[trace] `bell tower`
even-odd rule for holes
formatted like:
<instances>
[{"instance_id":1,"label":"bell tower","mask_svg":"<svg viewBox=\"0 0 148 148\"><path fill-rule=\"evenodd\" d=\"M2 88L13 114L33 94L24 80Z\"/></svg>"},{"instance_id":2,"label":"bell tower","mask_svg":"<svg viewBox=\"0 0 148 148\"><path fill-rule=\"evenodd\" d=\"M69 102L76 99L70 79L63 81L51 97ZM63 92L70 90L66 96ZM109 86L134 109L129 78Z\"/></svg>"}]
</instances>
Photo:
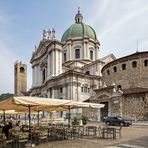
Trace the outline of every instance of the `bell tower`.
<instances>
[{"instance_id":1,"label":"bell tower","mask_svg":"<svg viewBox=\"0 0 148 148\"><path fill-rule=\"evenodd\" d=\"M23 92L26 92L27 90L27 65L22 63L21 61L16 61L14 65L14 92L15 96L23 96Z\"/></svg>"}]
</instances>

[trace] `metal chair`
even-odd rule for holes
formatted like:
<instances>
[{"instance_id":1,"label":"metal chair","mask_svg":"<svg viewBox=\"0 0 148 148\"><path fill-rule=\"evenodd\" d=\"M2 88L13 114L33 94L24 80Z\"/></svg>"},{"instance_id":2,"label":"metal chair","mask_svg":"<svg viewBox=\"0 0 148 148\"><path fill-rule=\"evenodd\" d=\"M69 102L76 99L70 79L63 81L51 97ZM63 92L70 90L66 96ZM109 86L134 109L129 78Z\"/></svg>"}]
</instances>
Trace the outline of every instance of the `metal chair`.
<instances>
[{"instance_id":1,"label":"metal chair","mask_svg":"<svg viewBox=\"0 0 148 148\"><path fill-rule=\"evenodd\" d=\"M122 126L118 127L120 128L116 128L116 135L118 134L120 139L122 136L121 134ZM116 137L117 137L118 136L116 136Z\"/></svg>"}]
</instances>

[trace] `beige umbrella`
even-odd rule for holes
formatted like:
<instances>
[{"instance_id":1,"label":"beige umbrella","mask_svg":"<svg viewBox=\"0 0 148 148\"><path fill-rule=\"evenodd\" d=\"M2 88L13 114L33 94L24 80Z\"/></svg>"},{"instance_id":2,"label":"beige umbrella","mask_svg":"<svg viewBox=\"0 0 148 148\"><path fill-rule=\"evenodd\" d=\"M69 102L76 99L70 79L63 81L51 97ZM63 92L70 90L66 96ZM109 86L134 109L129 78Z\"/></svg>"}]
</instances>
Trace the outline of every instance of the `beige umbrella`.
<instances>
[{"instance_id":1,"label":"beige umbrella","mask_svg":"<svg viewBox=\"0 0 148 148\"><path fill-rule=\"evenodd\" d=\"M26 107L30 108L29 109L29 117L30 117L30 113L32 108L32 110L36 110L40 111L42 110L49 111L54 111L54 110L58 111L69 110L69 114L70 113L70 109L85 108L89 107L96 108L101 108L105 106L102 104L89 103L83 102L78 102L70 100L57 99L49 98L29 97L24 96L22 96L24 97L14 97L10 99L5 100L0 102L0 110L8 110L12 109L17 110L21 109L24 110L28 109ZM29 119L29 126L31 121L29 118Z\"/></svg>"}]
</instances>

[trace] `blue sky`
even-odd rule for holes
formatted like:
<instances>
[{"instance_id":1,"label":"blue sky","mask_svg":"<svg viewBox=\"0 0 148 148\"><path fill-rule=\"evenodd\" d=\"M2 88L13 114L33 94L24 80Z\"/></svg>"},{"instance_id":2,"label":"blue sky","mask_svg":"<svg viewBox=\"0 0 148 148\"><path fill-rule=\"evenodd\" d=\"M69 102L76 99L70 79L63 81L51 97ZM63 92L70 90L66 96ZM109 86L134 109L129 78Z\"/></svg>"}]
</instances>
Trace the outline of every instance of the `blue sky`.
<instances>
[{"instance_id":1,"label":"blue sky","mask_svg":"<svg viewBox=\"0 0 148 148\"><path fill-rule=\"evenodd\" d=\"M106 55L112 53L118 58L136 52L137 47L136 43L138 39L139 51L144 51L148 50L148 28L147 30L148 22L148 0L26 0L22 1L18 0L0 0L0 60L1 58L0 67L0 93L12 92L13 94L14 88L14 73L13 68L15 60L20 60L28 64L28 90L31 86L31 66L29 63L35 45L38 45L40 40L42 37L42 30L54 27L56 31L56 36L59 40L64 32L74 21L74 17L77 12L77 8L80 7L82 13L84 18L84 22L88 24L94 28L97 34L98 39L101 45L100 48L100 52L99 56L101 57Z\"/></svg>"}]
</instances>

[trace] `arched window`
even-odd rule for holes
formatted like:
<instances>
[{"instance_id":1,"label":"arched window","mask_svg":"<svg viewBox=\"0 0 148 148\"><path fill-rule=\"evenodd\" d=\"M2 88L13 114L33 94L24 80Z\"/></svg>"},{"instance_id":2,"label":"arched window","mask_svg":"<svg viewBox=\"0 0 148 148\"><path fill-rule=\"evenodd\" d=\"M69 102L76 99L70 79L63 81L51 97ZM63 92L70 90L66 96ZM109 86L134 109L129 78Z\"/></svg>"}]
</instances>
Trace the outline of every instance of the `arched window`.
<instances>
[{"instance_id":1,"label":"arched window","mask_svg":"<svg viewBox=\"0 0 148 148\"><path fill-rule=\"evenodd\" d=\"M94 51L90 50L90 59L93 60L93 52Z\"/></svg>"},{"instance_id":2,"label":"arched window","mask_svg":"<svg viewBox=\"0 0 148 148\"><path fill-rule=\"evenodd\" d=\"M148 66L148 60L144 60L144 66Z\"/></svg>"},{"instance_id":3,"label":"arched window","mask_svg":"<svg viewBox=\"0 0 148 148\"><path fill-rule=\"evenodd\" d=\"M82 84L81 87L81 92L85 93L89 93L90 91L90 86L89 88L88 84L84 83L86 84Z\"/></svg>"},{"instance_id":4,"label":"arched window","mask_svg":"<svg viewBox=\"0 0 148 148\"><path fill-rule=\"evenodd\" d=\"M45 68L42 73L42 77L43 83L45 80L45 71L46 73Z\"/></svg>"},{"instance_id":5,"label":"arched window","mask_svg":"<svg viewBox=\"0 0 148 148\"><path fill-rule=\"evenodd\" d=\"M66 51L63 55L64 62L66 62Z\"/></svg>"},{"instance_id":6,"label":"arched window","mask_svg":"<svg viewBox=\"0 0 148 148\"><path fill-rule=\"evenodd\" d=\"M86 71L86 74L89 75L90 75L90 71Z\"/></svg>"},{"instance_id":7,"label":"arched window","mask_svg":"<svg viewBox=\"0 0 148 148\"><path fill-rule=\"evenodd\" d=\"M108 69L107 72L108 76L110 73L110 71Z\"/></svg>"},{"instance_id":8,"label":"arched window","mask_svg":"<svg viewBox=\"0 0 148 148\"><path fill-rule=\"evenodd\" d=\"M81 86L81 92L84 92L83 86Z\"/></svg>"},{"instance_id":9,"label":"arched window","mask_svg":"<svg viewBox=\"0 0 148 148\"><path fill-rule=\"evenodd\" d=\"M78 59L80 58L80 49L76 49L75 52L75 58Z\"/></svg>"},{"instance_id":10,"label":"arched window","mask_svg":"<svg viewBox=\"0 0 148 148\"><path fill-rule=\"evenodd\" d=\"M121 90L122 88L121 84L120 86L119 84L117 87L118 90Z\"/></svg>"},{"instance_id":11,"label":"arched window","mask_svg":"<svg viewBox=\"0 0 148 148\"><path fill-rule=\"evenodd\" d=\"M24 67L20 67L20 73L24 73L25 70Z\"/></svg>"},{"instance_id":12,"label":"arched window","mask_svg":"<svg viewBox=\"0 0 148 148\"><path fill-rule=\"evenodd\" d=\"M61 86L60 91L60 93L63 93L63 88Z\"/></svg>"},{"instance_id":13,"label":"arched window","mask_svg":"<svg viewBox=\"0 0 148 148\"><path fill-rule=\"evenodd\" d=\"M132 67L135 68L137 67L137 62L135 61L132 62Z\"/></svg>"},{"instance_id":14,"label":"arched window","mask_svg":"<svg viewBox=\"0 0 148 148\"><path fill-rule=\"evenodd\" d=\"M115 67L117 66L113 67L114 72L117 72L117 67Z\"/></svg>"},{"instance_id":15,"label":"arched window","mask_svg":"<svg viewBox=\"0 0 148 148\"><path fill-rule=\"evenodd\" d=\"M126 64L122 64L122 70L126 70Z\"/></svg>"},{"instance_id":16,"label":"arched window","mask_svg":"<svg viewBox=\"0 0 148 148\"><path fill-rule=\"evenodd\" d=\"M49 97L52 98L52 88L49 88Z\"/></svg>"}]
</instances>

